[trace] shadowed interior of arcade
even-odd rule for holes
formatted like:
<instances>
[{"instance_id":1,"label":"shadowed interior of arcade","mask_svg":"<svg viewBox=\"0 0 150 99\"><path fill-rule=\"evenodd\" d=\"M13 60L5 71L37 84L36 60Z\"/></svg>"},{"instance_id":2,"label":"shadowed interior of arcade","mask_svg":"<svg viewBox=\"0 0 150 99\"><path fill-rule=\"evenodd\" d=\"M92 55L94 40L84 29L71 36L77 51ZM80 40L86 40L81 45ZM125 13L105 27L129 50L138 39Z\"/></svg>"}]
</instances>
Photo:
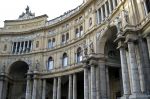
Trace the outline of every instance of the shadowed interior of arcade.
<instances>
[{"instance_id":1,"label":"shadowed interior of arcade","mask_svg":"<svg viewBox=\"0 0 150 99\"><path fill-rule=\"evenodd\" d=\"M26 76L28 68L28 64L24 63L26 62L20 61L16 61L18 62L13 63L10 68L9 73L9 77L10 77L7 84L7 98L5 99L25 99L26 87L26 77L28 76Z\"/></svg>"}]
</instances>

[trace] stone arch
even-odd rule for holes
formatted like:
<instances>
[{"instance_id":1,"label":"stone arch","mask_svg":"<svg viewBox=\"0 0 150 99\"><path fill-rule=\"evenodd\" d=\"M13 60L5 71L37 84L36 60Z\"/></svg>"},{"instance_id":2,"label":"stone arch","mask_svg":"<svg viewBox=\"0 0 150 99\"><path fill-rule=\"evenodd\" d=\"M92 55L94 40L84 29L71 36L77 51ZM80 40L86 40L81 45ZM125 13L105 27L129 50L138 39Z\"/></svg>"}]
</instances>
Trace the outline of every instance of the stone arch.
<instances>
[{"instance_id":1,"label":"stone arch","mask_svg":"<svg viewBox=\"0 0 150 99\"><path fill-rule=\"evenodd\" d=\"M103 56L104 56L105 52L105 48L106 42L113 36L111 35L116 35L117 37L116 33L117 35L117 27L115 25L109 26L108 26L105 31L104 29L102 33L99 34L101 35L97 38L98 40L97 39L97 44L96 53L97 53Z\"/></svg>"}]
</instances>

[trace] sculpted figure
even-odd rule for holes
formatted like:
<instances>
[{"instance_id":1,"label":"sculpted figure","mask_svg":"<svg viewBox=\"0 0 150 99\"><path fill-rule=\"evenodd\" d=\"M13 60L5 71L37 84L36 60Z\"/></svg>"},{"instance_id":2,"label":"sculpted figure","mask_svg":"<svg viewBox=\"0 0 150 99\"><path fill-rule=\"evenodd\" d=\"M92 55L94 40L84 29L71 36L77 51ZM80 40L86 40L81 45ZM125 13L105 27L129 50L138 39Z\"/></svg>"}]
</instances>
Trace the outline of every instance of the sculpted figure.
<instances>
[{"instance_id":1,"label":"sculpted figure","mask_svg":"<svg viewBox=\"0 0 150 99\"><path fill-rule=\"evenodd\" d=\"M129 14L127 10L123 10L124 16L124 20L125 18L126 23L129 23Z\"/></svg>"},{"instance_id":2,"label":"sculpted figure","mask_svg":"<svg viewBox=\"0 0 150 99\"><path fill-rule=\"evenodd\" d=\"M94 53L94 45L92 41L91 40L89 45L90 51L90 53Z\"/></svg>"},{"instance_id":3,"label":"sculpted figure","mask_svg":"<svg viewBox=\"0 0 150 99\"><path fill-rule=\"evenodd\" d=\"M122 27L122 22L120 16L117 16L116 19L116 25L118 33L121 31Z\"/></svg>"},{"instance_id":4,"label":"sculpted figure","mask_svg":"<svg viewBox=\"0 0 150 99\"><path fill-rule=\"evenodd\" d=\"M85 43L83 47L84 49L84 56L86 56L88 52L88 48L86 44Z\"/></svg>"}]
</instances>

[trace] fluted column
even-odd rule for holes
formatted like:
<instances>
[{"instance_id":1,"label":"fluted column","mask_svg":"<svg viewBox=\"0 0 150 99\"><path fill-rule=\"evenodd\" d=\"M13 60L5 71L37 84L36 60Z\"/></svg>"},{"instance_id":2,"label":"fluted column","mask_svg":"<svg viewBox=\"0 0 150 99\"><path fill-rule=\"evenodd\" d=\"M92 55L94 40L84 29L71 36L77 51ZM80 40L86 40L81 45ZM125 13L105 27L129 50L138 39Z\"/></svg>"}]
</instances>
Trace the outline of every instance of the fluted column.
<instances>
[{"instance_id":1,"label":"fluted column","mask_svg":"<svg viewBox=\"0 0 150 99\"><path fill-rule=\"evenodd\" d=\"M23 47L23 54L25 50L25 42L24 40Z\"/></svg>"},{"instance_id":2,"label":"fluted column","mask_svg":"<svg viewBox=\"0 0 150 99\"><path fill-rule=\"evenodd\" d=\"M100 72L100 87L101 99L108 99L107 94L107 84L106 79L107 81L106 72L106 67L104 62L102 61L99 62Z\"/></svg>"},{"instance_id":3,"label":"fluted column","mask_svg":"<svg viewBox=\"0 0 150 99\"><path fill-rule=\"evenodd\" d=\"M88 68L84 67L84 99L89 99L89 89L88 76Z\"/></svg>"},{"instance_id":4,"label":"fluted column","mask_svg":"<svg viewBox=\"0 0 150 99\"><path fill-rule=\"evenodd\" d=\"M99 8L101 9L101 23L104 19L103 7Z\"/></svg>"},{"instance_id":5,"label":"fluted column","mask_svg":"<svg viewBox=\"0 0 150 99\"><path fill-rule=\"evenodd\" d=\"M58 81L57 90L57 99L61 99L61 77L58 77Z\"/></svg>"},{"instance_id":6,"label":"fluted column","mask_svg":"<svg viewBox=\"0 0 150 99\"><path fill-rule=\"evenodd\" d=\"M115 0L112 0L113 5L113 9L115 9Z\"/></svg>"},{"instance_id":7,"label":"fluted column","mask_svg":"<svg viewBox=\"0 0 150 99\"><path fill-rule=\"evenodd\" d=\"M105 15L107 18L108 14L108 10L110 9L107 9L107 7L106 3L104 4L105 8Z\"/></svg>"},{"instance_id":8,"label":"fluted column","mask_svg":"<svg viewBox=\"0 0 150 99\"><path fill-rule=\"evenodd\" d=\"M57 80L58 79L54 78L53 83L53 99L56 99L57 93Z\"/></svg>"},{"instance_id":9,"label":"fluted column","mask_svg":"<svg viewBox=\"0 0 150 99\"><path fill-rule=\"evenodd\" d=\"M73 99L77 99L77 79L76 74L73 74Z\"/></svg>"},{"instance_id":10,"label":"fluted column","mask_svg":"<svg viewBox=\"0 0 150 99\"><path fill-rule=\"evenodd\" d=\"M46 79L43 79L43 84L42 88L43 86L42 91L42 99L46 99Z\"/></svg>"},{"instance_id":11,"label":"fluted column","mask_svg":"<svg viewBox=\"0 0 150 99\"><path fill-rule=\"evenodd\" d=\"M27 41L27 52L29 52L29 41Z\"/></svg>"},{"instance_id":12,"label":"fluted column","mask_svg":"<svg viewBox=\"0 0 150 99\"><path fill-rule=\"evenodd\" d=\"M110 0L108 0L109 10L110 14L112 10L111 7L112 9L111 4Z\"/></svg>"},{"instance_id":13,"label":"fluted column","mask_svg":"<svg viewBox=\"0 0 150 99\"><path fill-rule=\"evenodd\" d=\"M32 99L37 99L37 86L38 88L37 84L38 86L38 81L36 73L38 72L36 71L34 71L34 77L33 86L32 95Z\"/></svg>"},{"instance_id":14,"label":"fluted column","mask_svg":"<svg viewBox=\"0 0 150 99\"><path fill-rule=\"evenodd\" d=\"M17 54L17 52L18 42L16 42L15 54Z\"/></svg>"},{"instance_id":15,"label":"fluted column","mask_svg":"<svg viewBox=\"0 0 150 99\"><path fill-rule=\"evenodd\" d=\"M30 73L32 72L28 71L27 78L26 93L26 99L31 99L32 94L31 89L31 85L32 87L31 83L32 85L31 80Z\"/></svg>"},{"instance_id":16,"label":"fluted column","mask_svg":"<svg viewBox=\"0 0 150 99\"><path fill-rule=\"evenodd\" d=\"M72 75L69 75L69 86L68 95L68 99L72 99L73 97L72 98L73 90L73 84L72 79Z\"/></svg>"},{"instance_id":17,"label":"fluted column","mask_svg":"<svg viewBox=\"0 0 150 99\"><path fill-rule=\"evenodd\" d=\"M97 24L101 23L100 22L100 19L99 8L96 13L97 15Z\"/></svg>"},{"instance_id":18,"label":"fluted column","mask_svg":"<svg viewBox=\"0 0 150 99\"><path fill-rule=\"evenodd\" d=\"M96 99L96 72L94 64L93 66L92 64L90 70L91 68L91 99Z\"/></svg>"},{"instance_id":19,"label":"fluted column","mask_svg":"<svg viewBox=\"0 0 150 99\"><path fill-rule=\"evenodd\" d=\"M128 67L127 63L126 52L124 47L120 47L120 51L121 65L122 74L123 88L124 96L122 96L126 99L128 99L128 98L130 94L131 89L130 88L130 83L129 78Z\"/></svg>"}]
</instances>

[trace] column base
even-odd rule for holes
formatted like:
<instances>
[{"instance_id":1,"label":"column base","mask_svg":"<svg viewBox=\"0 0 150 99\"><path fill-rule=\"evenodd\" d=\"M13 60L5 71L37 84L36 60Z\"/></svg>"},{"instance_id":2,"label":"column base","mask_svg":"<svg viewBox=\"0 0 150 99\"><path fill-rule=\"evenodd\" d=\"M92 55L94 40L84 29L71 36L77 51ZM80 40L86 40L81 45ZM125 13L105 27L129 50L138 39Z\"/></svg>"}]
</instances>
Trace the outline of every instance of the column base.
<instances>
[{"instance_id":1,"label":"column base","mask_svg":"<svg viewBox=\"0 0 150 99\"><path fill-rule=\"evenodd\" d=\"M120 98L121 99L129 99L129 95L125 95Z\"/></svg>"},{"instance_id":2,"label":"column base","mask_svg":"<svg viewBox=\"0 0 150 99\"><path fill-rule=\"evenodd\" d=\"M141 94L132 94L134 95L130 95L129 98L130 99L150 99L150 96L149 95Z\"/></svg>"}]
</instances>

